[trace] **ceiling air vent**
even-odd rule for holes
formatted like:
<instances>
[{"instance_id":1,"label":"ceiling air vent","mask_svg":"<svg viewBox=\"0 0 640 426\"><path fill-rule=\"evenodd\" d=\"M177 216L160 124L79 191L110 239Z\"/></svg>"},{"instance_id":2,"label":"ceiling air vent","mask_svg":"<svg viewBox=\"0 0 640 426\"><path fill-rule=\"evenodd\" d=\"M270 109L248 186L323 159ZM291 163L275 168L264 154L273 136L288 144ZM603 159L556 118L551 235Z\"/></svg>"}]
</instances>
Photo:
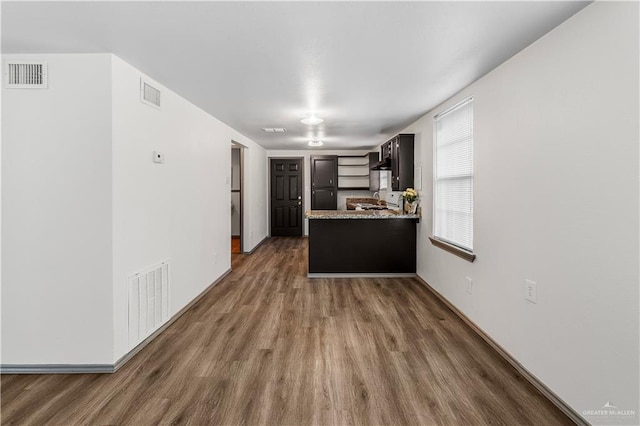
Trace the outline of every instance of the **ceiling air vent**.
<instances>
[{"instance_id":1,"label":"ceiling air vent","mask_svg":"<svg viewBox=\"0 0 640 426\"><path fill-rule=\"evenodd\" d=\"M5 84L7 88L47 88L47 62L15 61L5 61Z\"/></svg>"},{"instance_id":2,"label":"ceiling air vent","mask_svg":"<svg viewBox=\"0 0 640 426\"><path fill-rule=\"evenodd\" d=\"M285 133L287 129L283 128L262 128L263 131L267 133Z\"/></svg>"},{"instance_id":3,"label":"ceiling air vent","mask_svg":"<svg viewBox=\"0 0 640 426\"><path fill-rule=\"evenodd\" d=\"M161 92L147 81L143 78L141 78L140 83L141 84L140 89L141 102L156 108L160 108L161 102Z\"/></svg>"}]
</instances>

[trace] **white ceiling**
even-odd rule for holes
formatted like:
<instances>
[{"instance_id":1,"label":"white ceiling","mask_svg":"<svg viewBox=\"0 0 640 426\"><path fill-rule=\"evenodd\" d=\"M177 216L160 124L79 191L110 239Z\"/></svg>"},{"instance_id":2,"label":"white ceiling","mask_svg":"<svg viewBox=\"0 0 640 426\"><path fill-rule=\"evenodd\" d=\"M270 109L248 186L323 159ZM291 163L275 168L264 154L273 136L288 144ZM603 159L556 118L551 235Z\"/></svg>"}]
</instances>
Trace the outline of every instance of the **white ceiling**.
<instances>
[{"instance_id":1,"label":"white ceiling","mask_svg":"<svg viewBox=\"0 0 640 426\"><path fill-rule=\"evenodd\" d=\"M535 2L43 2L2 2L2 53L69 53L112 52L185 98L268 149L306 149L308 139L323 139L325 149L356 149L376 146L431 109L508 59L584 7L588 2L565 1ZM312 127L301 124L298 120L313 112L325 120L320 126ZM286 127L287 134L266 134L262 127Z\"/></svg>"}]
</instances>

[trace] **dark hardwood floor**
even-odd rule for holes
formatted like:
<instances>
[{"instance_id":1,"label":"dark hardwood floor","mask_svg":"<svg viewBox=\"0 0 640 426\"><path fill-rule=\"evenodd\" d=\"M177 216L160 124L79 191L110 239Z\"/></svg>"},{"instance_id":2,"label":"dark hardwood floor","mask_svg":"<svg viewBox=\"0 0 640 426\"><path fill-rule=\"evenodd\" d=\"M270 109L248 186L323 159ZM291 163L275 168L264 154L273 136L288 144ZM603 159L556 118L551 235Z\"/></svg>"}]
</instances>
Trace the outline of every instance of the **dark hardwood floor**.
<instances>
[{"instance_id":1,"label":"dark hardwood floor","mask_svg":"<svg viewBox=\"0 0 640 426\"><path fill-rule=\"evenodd\" d=\"M306 274L306 238L274 238L267 241L251 255L232 255L233 272L115 374L51 375L3 375L1 381L2 424L64 425L87 424L308 425L431 425L458 424L549 425L572 423L436 298L416 279L307 279Z\"/></svg>"}]
</instances>

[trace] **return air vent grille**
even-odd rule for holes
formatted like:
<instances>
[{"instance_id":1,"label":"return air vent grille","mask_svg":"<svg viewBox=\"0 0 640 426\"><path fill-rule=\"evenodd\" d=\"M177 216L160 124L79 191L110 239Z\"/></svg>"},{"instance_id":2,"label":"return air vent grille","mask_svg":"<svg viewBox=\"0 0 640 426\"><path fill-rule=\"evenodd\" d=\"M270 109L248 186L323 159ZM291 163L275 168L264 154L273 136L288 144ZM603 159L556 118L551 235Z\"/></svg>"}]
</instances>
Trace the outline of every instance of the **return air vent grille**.
<instances>
[{"instance_id":1,"label":"return air vent grille","mask_svg":"<svg viewBox=\"0 0 640 426\"><path fill-rule=\"evenodd\" d=\"M267 133L285 133L288 131L284 128L263 128L262 130Z\"/></svg>"},{"instance_id":2,"label":"return air vent grille","mask_svg":"<svg viewBox=\"0 0 640 426\"><path fill-rule=\"evenodd\" d=\"M130 349L136 346L155 331L167 321L169 308L169 261L165 261L129 277L128 281L129 293L128 299L129 313L128 317L129 345Z\"/></svg>"},{"instance_id":3,"label":"return air vent grille","mask_svg":"<svg viewBox=\"0 0 640 426\"><path fill-rule=\"evenodd\" d=\"M160 108L161 104L161 94L160 90L155 87L148 82L141 78L141 101L144 103L157 108Z\"/></svg>"},{"instance_id":4,"label":"return air vent grille","mask_svg":"<svg viewBox=\"0 0 640 426\"><path fill-rule=\"evenodd\" d=\"M47 78L47 62L26 62L22 61L18 62L14 61L7 61L5 64L5 83L7 88L47 88L48 81Z\"/></svg>"}]
</instances>

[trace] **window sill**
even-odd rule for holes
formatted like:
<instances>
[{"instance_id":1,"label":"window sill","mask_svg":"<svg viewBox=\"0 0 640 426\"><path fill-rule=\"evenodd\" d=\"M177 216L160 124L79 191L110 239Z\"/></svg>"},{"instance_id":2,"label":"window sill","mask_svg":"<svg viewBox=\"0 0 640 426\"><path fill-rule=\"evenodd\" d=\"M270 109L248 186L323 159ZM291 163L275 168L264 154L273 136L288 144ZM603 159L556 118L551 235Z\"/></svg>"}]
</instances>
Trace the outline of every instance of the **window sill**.
<instances>
[{"instance_id":1,"label":"window sill","mask_svg":"<svg viewBox=\"0 0 640 426\"><path fill-rule=\"evenodd\" d=\"M472 253L455 246L432 237L428 237L433 245L453 254L466 260L470 262L474 262L476 255Z\"/></svg>"}]
</instances>

